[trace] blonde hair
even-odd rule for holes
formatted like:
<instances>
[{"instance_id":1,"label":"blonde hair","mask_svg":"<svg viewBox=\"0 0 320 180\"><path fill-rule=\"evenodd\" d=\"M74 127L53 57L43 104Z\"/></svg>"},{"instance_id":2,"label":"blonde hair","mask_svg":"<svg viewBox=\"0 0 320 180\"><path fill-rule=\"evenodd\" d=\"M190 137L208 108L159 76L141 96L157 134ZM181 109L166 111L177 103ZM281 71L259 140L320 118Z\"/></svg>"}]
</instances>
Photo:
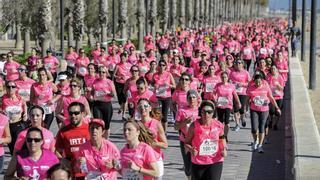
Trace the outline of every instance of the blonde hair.
<instances>
[{"instance_id":1,"label":"blonde hair","mask_svg":"<svg viewBox=\"0 0 320 180\"><path fill-rule=\"evenodd\" d=\"M126 126L126 124L130 123L134 125L137 129L139 132L140 130L139 138L138 136L139 141L144 142L149 145L152 145L155 141L154 137L151 131L140 121L135 120L132 118L130 119L124 123L124 126Z\"/></svg>"}]
</instances>

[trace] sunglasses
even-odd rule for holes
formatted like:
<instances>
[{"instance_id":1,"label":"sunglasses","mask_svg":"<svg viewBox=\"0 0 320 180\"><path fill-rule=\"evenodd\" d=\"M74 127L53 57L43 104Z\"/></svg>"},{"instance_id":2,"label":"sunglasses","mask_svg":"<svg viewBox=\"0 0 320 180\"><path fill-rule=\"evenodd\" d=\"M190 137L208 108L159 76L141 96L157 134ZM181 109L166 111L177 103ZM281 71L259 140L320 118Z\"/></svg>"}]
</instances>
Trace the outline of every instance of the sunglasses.
<instances>
[{"instance_id":1,"label":"sunglasses","mask_svg":"<svg viewBox=\"0 0 320 180\"><path fill-rule=\"evenodd\" d=\"M212 110L202 110L202 114L213 114L215 112Z\"/></svg>"},{"instance_id":2,"label":"sunglasses","mask_svg":"<svg viewBox=\"0 0 320 180\"><path fill-rule=\"evenodd\" d=\"M138 108L140 110L146 109L150 107L150 105L146 104L144 105L139 105Z\"/></svg>"},{"instance_id":3,"label":"sunglasses","mask_svg":"<svg viewBox=\"0 0 320 180\"><path fill-rule=\"evenodd\" d=\"M70 87L77 87L79 86L75 84L71 84Z\"/></svg>"},{"instance_id":4,"label":"sunglasses","mask_svg":"<svg viewBox=\"0 0 320 180\"><path fill-rule=\"evenodd\" d=\"M71 116L74 115L78 115L82 112L78 111L69 111L69 115Z\"/></svg>"},{"instance_id":5,"label":"sunglasses","mask_svg":"<svg viewBox=\"0 0 320 180\"><path fill-rule=\"evenodd\" d=\"M184 81L190 81L190 79L188 78L182 78L179 80Z\"/></svg>"},{"instance_id":6,"label":"sunglasses","mask_svg":"<svg viewBox=\"0 0 320 180\"><path fill-rule=\"evenodd\" d=\"M188 99L197 99L197 97L195 96L189 96Z\"/></svg>"},{"instance_id":7,"label":"sunglasses","mask_svg":"<svg viewBox=\"0 0 320 180\"><path fill-rule=\"evenodd\" d=\"M242 64L242 62L236 62L236 64Z\"/></svg>"},{"instance_id":8,"label":"sunglasses","mask_svg":"<svg viewBox=\"0 0 320 180\"><path fill-rule=\"evenodd\" d=\"M160 64L159 66L163 67L167 66L165 64Z\"/></svg>"},{"instance_id":9,"label":"sunglasses","mask_svg":"<svg viewBox=\"0 0 320 180\"><path fill-rule=\"evenodd\" d=\"M143 90L145 88L143 87L137 87L138 90Z\"/></svg>"},{"instance_id":10,"label":"sunglasses","mask_svg":"<svg viewBox=\"0 0 320 180\"><path fill-rule=\"evenodd\" d=\"M30 143L34 141L36 143L40 142L42 139L40 138L28 138L25 140L29 143Z\"/></svg>"},{"instance_id":11,"label":"sunglasses","mask_svg":"<svg viewBox=\"0 0 320 180\"><path fill-rule=\"evenodd\" d=\"M138 72L140 70L132 70L132 72Z\"/></svg>"},{"instance_id":12,"label":"sunglasses","mask_svg":"<svg viewBox=\"0 0 320 180\"><path fill-rule=\"evenodd\" d=\"M101 74L105 74L107 72L105 71L97 71Z\"/></svg>"},{"instance_id":13,"label":"sunglasses","mask_svg":"<svg viewBox=\"0 0 320 180\"><path fill-rule=\"evenodd\" d=\"M11 85L7 86L8 89L13 89L17 87L15 86L9 86Z\"/></svg>"}]
</instances>

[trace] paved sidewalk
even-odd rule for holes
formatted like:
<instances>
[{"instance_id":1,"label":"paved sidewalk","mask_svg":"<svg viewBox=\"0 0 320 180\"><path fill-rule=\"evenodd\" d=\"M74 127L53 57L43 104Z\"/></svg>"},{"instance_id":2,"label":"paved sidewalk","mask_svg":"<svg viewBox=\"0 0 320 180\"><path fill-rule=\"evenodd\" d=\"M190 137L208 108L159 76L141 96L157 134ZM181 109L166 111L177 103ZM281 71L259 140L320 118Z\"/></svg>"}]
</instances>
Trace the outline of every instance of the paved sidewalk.
<instances>
[{"instance_id":1,"label":"paved sidewalk","mask_svg":"<svg viewBox=\"0 0 320 180\"><path fill-rule=\"evenodd\" d=\"M286 145L291 143L285 143L285 119L282 118L278 131L271 131L268 139L270 143L264 145L265 153L261 154L255 152L251 152L251 148L250 144L252 140L250 132L250 122L247 116L246 120L248 125L244 128L241 128L239 132L229 131L228 155L225 159L222 178L226 180L237 180L244 179L255 180L257 179L262 180L266 179L278 180L293 179L290 177L286 177L291 168L286 168L286 158L285 153ZM169 148L164 151L165 155L165 173L164 180L174 179L178 180L182 179L186 179L184 175L182 157L181 159L178 137L178 133L172 127L168 127L168 136ZM122 126L123 122L117 112L119 107L117 103L114 104L114 108L115 106L113 120L111 124L111 141L115 143L120 150L122 148L124 143ZM10 157L7 150L6 152L5 159L5 170L6 168ZM57 131L57 127L54 122L51 129L55 134ZM234 125L233 120L230 124L232 128ZM285 112L283 116L287 116Z\"/></svg>"}]
</instances>

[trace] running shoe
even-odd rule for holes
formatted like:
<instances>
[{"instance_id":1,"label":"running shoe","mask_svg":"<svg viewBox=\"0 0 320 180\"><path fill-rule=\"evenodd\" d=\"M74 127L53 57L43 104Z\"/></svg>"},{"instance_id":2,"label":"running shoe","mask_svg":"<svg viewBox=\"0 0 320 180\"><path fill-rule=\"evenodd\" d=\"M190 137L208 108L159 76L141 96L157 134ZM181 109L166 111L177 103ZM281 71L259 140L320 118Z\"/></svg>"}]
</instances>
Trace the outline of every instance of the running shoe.
<instances>
[{"instance_id":1,"label":"running shoe","mask_svg":"<svg viewBox=\"0 0 320 180\"><path fill-rule=\"evenodd\" d=\"M258 152L260 153L264 153L264 151L262 145L259 145L258 148Z\"/></svg>"},{"instance_id":2,"label":"running shoe","mask_svg":"<svg viewBox=\"0 0 320 180\"><path fill-rule=\"evenodd\" d=\"M240 126L237 124L234 128L233 130L235 131L239 131L240 130Z\"/></svg>"},{"instance_id":3,"label":"running shoe","mask_svg":"<svg viewBox=\"0 0 320 180\"><path fill-rule=\"evenodd\" d=\"M253 152L254 151L258 148L258 142L256 141L252 143L252 148L251 146Z\"/></svg>"},{"instance_id":4,"label":"running shoe","mask_svg":"<svg viewBox=\"0 0 320 180\"><path fill-rule=\"evenodd\" d=\"M241 121L242 127L246 127L246 123L245 119L241 119Z\"/></svg>"}]
</instances>

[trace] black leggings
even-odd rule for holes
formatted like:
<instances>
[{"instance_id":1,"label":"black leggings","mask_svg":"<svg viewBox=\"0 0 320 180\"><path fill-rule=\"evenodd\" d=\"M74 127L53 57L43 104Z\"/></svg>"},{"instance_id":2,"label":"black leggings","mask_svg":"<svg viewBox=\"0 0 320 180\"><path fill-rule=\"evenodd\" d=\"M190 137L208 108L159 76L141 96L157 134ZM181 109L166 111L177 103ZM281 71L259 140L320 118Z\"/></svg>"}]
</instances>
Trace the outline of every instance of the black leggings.
<instances>
[{"instance_id":1,"label":"black leggings","mask_svg":"<svg viewBox=\"0 0 320 180\"><path fill-rule=\"evenodd\" d=\"M223 167L223 162L217 162L217 163L206 165L199 165L192 163L192 179L195 180L220 180L221 178L222 171Z\"/></svg>"},{"instance_id":2,"label":"black leggings","mask_svg":"<svg viewBox=\"0 0 320 180\"><path fill-rule=\"evenodd\" d=\"M45 128L49 130L54 118L54 112L50 113L52 114L47 114L46 113L44 122Z\"/></svg>"},{"instance_id":3,"label":"black leggings","mask_svg":"<svg viewBox=\"0 0 320 180\"><path fill-rule=\"evenodd\" d=\"M253 111L255 110L250 109L251 128L251 132L254 134L256 134L259 129L259 133L264 133L264 130L265 126L269 113L269 111L262 112L258 111Z\"/></svg>"},{"instance_id":4,"label":"black leggings","mask_svg":"<svg viewBox=\"0 0 320 180\"><path fill-rule=\"evenodd\" d=\"M226 124L224 125L228 125L229 124L229 120L231 111L231 109L227 108L225 109L217 108L217 111L218 119L220 122Z\"/></svg>"},{"instance_id":5,"label":"black leggings","mask_svg":"<svg viewBox=\"0 0 320 180\"><path fill-rule=\"evenodd\" d=\"M244 112L245 104L247 100L247 96L245 95L238 95L241 105L241 106L240 110L236 104L236 102L234 98L233 99L233 108L235 113L240 112L240 114L244 114Z\"/></svg>"},{"instance_id":6,"label":"black leggings","mask_svg":"<svg viewBox=\"0 0 320 180\"><path fill-rule=\"evenodd\" d=\"M110 102L94 101L93 106L93 117L95 118L99 118L103 120L104 120L105 124L105 129L108 130L109 130L111 119L112 119L113 111L112 103Z\"/></svg>"},{"instance_id":7,"label":"black leggings","mask_svg":"<svg viewBox=\"0 0 320 180\"><path fill-rule=\"evenodd\" d=\"M161 104L162 120L162 122L167 122L167 118L169 109L171 106L171 97L167 97L169 98L158 98L158 100Z\"/></svg>"},{"instance_id":8,"label":"black leggings","mask_svg":"<svg viewBox=\"0 0 320 180\"><path fill-rule=\"evenodd\" d=\"M14 148L15 143L20 132L29 127L28 123L21 120L21 121L16 122L14 123L10 123L9 126L11 137L12 140L11 141L8 145L10 152L11 156L13 154Z\"/></svg>"},{"instance_id":9,"label":"black leggings","mask_svg":"<svg viewBox=\"0 0 320 180\"><path fill-rule=\"evenodd\" d=\"M274 115L279 116L278 112L277 114L275 108L275 107L271 102L269 105L269 113L270 115ZM283 99L279 99L277 100L276 101L276 102L279 108L282 109L283 105Z\"/></svg>"},{"instance_id":10,"label":"black leggings","mask_svg":"<svg viewBox=\"0 0 320 180\"><path fill-rule=\"evenodd\" d=\"M126 101L126 94L123 92L124 88L124 83L119 83L115 81L116 82L114 82L117 94L118 102L120 105L125 103Z\"/></svg>"},{"instance_id":11,"label":"black leggings","mask_svg":"<svg viewBox=\"0 0 320 180\"><path fill-rule=\"evenodd\" d=\"M180 141L180 146L181 154L183 159L184 167L185 175L187 176L191 176L192 171L191 166L191 156L190 152L186 152L185 149L184 144L185 146L184 142Z\"/></svg>"},{"instance_id":12,"label":"black leggings","mask_svg":"<svg viewBox=\"0 0 320 180\"><path fill-rule=\"evenodd\" d=\"M244 59L246 71L247 70L248 72L252 61L251 59L247 60Z\"/></svg>"}]
</instances>

